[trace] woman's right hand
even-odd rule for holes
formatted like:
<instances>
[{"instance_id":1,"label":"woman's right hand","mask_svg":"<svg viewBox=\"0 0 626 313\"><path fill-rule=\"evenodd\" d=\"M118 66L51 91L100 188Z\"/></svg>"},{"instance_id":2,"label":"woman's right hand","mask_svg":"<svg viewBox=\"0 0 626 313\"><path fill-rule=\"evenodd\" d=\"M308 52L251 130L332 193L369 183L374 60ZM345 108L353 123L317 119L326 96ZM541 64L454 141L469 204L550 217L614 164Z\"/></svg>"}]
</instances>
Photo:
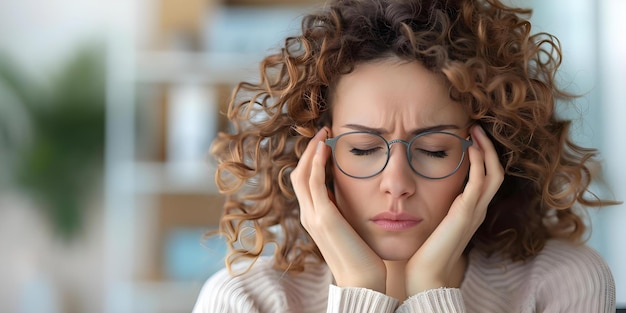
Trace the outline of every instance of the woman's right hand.
<instances>
[{"instance_id":1,"label":"woman's right hand","mask_svg":"<svg viewBox=\"0 0 626 313\"><path fill-rule=\"evenodd\" d=\"M337 286L342 287L357 287L366 288L384 293L386 289L386 268L382 260L363 240L344 218L331 197L325 183L325 166L331 152L324 142L328 132L327 128L322 128L310 141L296 167L291 174L291 179L300 209L300 219L302 224L316 244L320 250L335 279Z\"/></svg>"}]
</instances>

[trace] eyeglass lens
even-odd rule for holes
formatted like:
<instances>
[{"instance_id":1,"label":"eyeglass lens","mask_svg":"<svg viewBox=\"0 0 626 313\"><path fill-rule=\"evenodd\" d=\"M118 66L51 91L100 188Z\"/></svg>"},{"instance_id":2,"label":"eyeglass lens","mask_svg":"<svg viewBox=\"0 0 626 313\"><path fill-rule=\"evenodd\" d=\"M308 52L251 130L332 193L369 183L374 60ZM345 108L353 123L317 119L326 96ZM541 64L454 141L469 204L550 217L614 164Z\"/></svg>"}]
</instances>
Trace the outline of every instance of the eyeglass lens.
<instances>
[{"instance_id":1,"label":"eyeglass lens","mask_svg":"<svg viewBox=\"0 0 626 313\"><path fill-rule=\"evenodd\" d=\"M413 170L418 174L428 178L437 179L446 177L454 173L458 168L463 160L465 149L464 140L452 134L443 132L433 132L419 135L413 138L408 144L407 157ZM337 137L333 150L333 154L337 165L346 175L358 178L364 178L373 176L381 172L389 161L390 146L384 138L375 134L364 132L355 132L347 133ZM394 141L391 145L395 143L404 141Z\"/></svg>"}]
</instances>

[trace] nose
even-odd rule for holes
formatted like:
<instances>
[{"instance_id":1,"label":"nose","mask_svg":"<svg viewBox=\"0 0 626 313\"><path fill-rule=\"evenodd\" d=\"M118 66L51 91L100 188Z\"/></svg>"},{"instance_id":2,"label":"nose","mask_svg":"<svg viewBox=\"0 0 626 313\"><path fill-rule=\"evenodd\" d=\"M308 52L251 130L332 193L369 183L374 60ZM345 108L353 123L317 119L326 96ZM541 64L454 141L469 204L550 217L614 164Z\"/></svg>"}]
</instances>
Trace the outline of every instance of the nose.
<instances>
[{"instance_id":1,"label":"nose","mask_svg":"<svg viewBox=\"0 0 626 313\"><path fill-rule=\"evenodd\" d=\"M380 173L381 177L381 191L392 196L394 198L404 198L412 196L416 190L416 176L410 166L406 154L407 144L398 144L396 145L390 145L390 154L388 162L384 170Z\"/></svg>"}]
</instances>

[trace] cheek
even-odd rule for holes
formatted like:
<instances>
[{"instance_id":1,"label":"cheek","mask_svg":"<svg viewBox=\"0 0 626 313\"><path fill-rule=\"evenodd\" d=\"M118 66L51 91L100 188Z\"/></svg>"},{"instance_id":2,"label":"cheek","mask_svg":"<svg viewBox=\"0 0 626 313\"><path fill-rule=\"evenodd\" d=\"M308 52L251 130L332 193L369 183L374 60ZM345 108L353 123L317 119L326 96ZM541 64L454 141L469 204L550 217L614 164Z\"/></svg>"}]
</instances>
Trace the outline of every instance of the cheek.
<instances>
[{"instance_id":1,"label":"cheek","mask_svg":"<svg viewBox=\"0 0 626 313\"><path fill-rule=\"evenodd\" d=\"M349 177L344 176L335 166L331 171L333 175L334 179L333 178L334 195L339 209L341 210L345 205L346 199L349 198L352 191L351 185L348 181Z\"/></svg>"},{"instance_id":2,"label":"cheek","mask_svg":"<svg viewBox=\"0 0 626 313\"><path fill-rule=\"evenodd\" d=\"M366 188L370 188L371 183L368 184L369 180L363 180L351 178L345 175L335 168L332 169L334 189L333 191L335 198L335 202L338 208L344 215L346 219L350 220L352 216L359 213L359 212L351 208L359 207L363 208L363 202L368 199L371 201L373 194ZM370 196L364 198L363 194L369 194Z\"/></svg>"},{"instance_id":3,"label":"cheek","mask_svg":"<svg viewBox=\"0 0 626 313\"><path fill-rule=\"evenodd\" d=\"M470 165L467 154L464 160L464 161L458 171L450 178L452 178L455 185L459 189L458 192L461 193L466 184L467 184L469 176L469 169Z\"/></svg>"},{"instance_id":4,"label":"cheek","mask_svg":"<svg viewBox=\"0 0 626 313\"><path fill-rule=\"evenodd\" d=\"M440 215L446 215L451 205L460 193L461 194L467 182L468 168L468 162L464 162L455 174L442 180L426 182L422 185L427 187L422 188L421 193L427 201L430 200L431 204L429 207L434 208L440 208Z\"/></svg>"}]
</instances>

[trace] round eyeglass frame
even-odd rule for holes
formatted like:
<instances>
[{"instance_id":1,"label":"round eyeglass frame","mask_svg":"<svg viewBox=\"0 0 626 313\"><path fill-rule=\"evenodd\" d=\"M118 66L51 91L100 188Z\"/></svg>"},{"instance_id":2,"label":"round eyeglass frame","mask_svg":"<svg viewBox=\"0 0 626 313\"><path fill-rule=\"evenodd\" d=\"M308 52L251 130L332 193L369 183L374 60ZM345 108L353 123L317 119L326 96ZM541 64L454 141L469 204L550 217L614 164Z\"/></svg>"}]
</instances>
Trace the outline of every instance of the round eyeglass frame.
<instances>
[{"instance_id":1,"label":"round eyeglass frame","mask_svg":"<svg viewBox=\"0 0 626 313\"><path fill-rule=\"evenodd\" d=\"M358 179L365 179L373 177L381 173L386 167L389 162L391 149L391 145L398 143L403 143L406 147L406 154L407 160L413 172L419 176L427 179L436 180L444 179L456 173L460 167L465 157L466 151L474 142L470 139L465 139L455 134L439 131L431 131L418 134L407 141L400 139L395 139L388 141L382 136L380 134L364 131L357 131L353 132L348 132L332 138L325 139L326 144L331 147L334 162L337 167L344 174L350 177ZM423 136L432 134L443 134L453 136L460 140L462 144L462 154L459 162L451 173L441 177L430 177L423 174L416 170L410 161L411 159L410 146L415 140ZM387 147L386 159L385 163L380 170L373 174L368 176L356 176L345 172L338 163L335 154L335 149L337 141L342 137L351 134L368 134L379 137L386 143Z\"/></svg>"}]
</instances>

